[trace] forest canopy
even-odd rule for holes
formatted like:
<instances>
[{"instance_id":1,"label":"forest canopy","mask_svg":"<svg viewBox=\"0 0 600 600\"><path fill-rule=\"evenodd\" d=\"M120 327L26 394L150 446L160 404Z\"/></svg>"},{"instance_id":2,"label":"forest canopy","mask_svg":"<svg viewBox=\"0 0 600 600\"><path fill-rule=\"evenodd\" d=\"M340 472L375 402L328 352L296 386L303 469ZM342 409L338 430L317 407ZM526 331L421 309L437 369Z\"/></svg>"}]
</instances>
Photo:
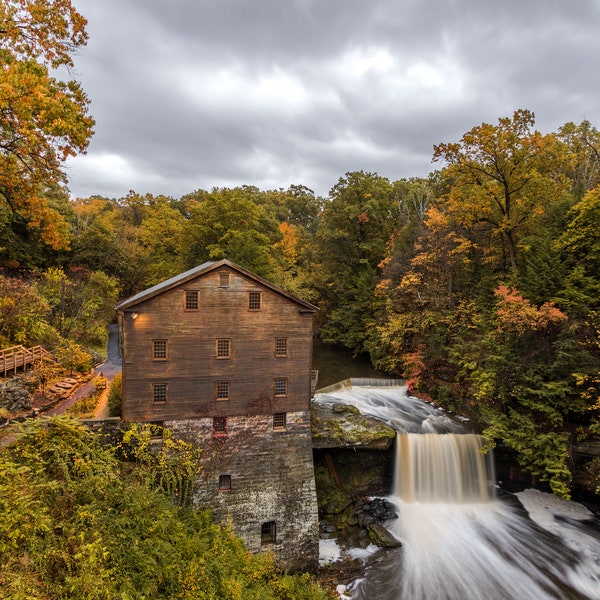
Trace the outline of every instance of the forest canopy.
<instances>
[{"instance_id":1,"label":"forest canopy","mask_svg":"<svg viewBox=\"0 0 600 600\"><path fill-rule=\"evenodd\" d=\"M57 69L73 67L72 53L86 42L85 19L74 9L69 0L9 0L0 5L0 182L0 226L3 234L0 249L5 254L10 252L11 246L33 238L38 245L56 250L68 248L70 235L65 213L69 210L64 185L67 180L61 167L66 159L85 150L92 134L93 120L88 114L88 100L79 83L72 79L64 80L55 76ZM8 264L21 264L26 255L16 254Z\"/></svg>"}]
</instances>

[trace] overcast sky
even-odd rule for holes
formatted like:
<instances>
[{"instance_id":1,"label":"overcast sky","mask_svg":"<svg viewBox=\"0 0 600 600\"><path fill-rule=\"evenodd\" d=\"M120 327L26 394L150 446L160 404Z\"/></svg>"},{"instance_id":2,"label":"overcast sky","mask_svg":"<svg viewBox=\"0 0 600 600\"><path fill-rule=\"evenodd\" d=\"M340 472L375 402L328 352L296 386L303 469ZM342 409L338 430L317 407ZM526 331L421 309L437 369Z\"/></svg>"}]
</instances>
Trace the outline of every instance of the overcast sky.
<instances>
[{"instance_id":1,"label":"overcast sky","mask_svg":"<svg viewBox=\"0 0 600 600\"><path fill-rule=\"evenodd\" d=\"M464 133L483 122L492 123L522 107L536 114L536 128L547 134L567 122L587 120L600 129L600 0L73 0L88 22L89 43L75 58L77 78L89 96L96 127L87 154L71 160L67 167L72 197L122 197L130 191L177 197L195 190L247 184L270 190L301 183L323 196L347 171L373 171L392 180L426 175L441 165L431 162L434 144L459 140Z\"/></svg>"}]
</instances>

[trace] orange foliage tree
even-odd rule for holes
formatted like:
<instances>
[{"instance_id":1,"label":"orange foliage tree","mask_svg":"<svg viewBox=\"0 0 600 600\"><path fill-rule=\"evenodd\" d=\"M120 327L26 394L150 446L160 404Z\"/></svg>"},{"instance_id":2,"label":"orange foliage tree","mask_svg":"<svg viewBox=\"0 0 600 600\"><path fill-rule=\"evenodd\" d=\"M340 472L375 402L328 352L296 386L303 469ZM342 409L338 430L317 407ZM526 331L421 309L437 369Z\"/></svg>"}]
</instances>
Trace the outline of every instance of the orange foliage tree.
<instances>
[{"instance_id":1,"label":"orange foliage tree","mask_svg":"<svg viewBox=\"0 0 600 600\"><path fill-rule=\"evenodd\" d=\"M517 266L517 237L534 217L542 214L546 205L566 192L571 183L563 174L567 164L572 158L565 147L560 143L555 135L543 135L534 129L534 114L527 110L516 110L512 118L501 118L496 126L484 123L468 131L458 143L443 143L434 147L434 160L444 160L447 164L447 176L454 182L447 196L446 210L465 228L489 232L501 241L501 256L507 253L510 269L515 270Z\"/></svg>"},{"instance_id":2,"label":"orange foliage tree","mask_svg":"<svg viewBox=\"0 0 600 600\"><path fill-rule=\"evenodd\" d=\"M64 160L86 150L95 121L88 115L88 99L78 83L73 80L64 81L52 75L73 66L72 52L86 43L85 20L73 7L70 0L4 0L0 5L0 209L13 222L24 224L39 233L42 240L53 249L67 248L68 244L63 216L48 204L42 190L53 184L63 184L67 181L62 168Z\"/></svg>"}]
</instances>

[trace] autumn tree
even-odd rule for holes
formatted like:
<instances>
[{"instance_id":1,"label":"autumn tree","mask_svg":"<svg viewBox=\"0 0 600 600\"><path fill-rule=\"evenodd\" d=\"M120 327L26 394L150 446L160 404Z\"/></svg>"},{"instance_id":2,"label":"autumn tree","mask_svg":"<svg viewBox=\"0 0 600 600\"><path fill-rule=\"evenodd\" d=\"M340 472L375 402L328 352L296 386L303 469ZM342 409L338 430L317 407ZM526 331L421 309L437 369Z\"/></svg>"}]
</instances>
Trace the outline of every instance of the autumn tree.
<instances>
[{"instance_id":1,"label":"autumn tree","mask_svg":"<svg viewBox=\"0 0 600 600\"><path fill-rule=\"evenodd\" d=\"M458 225L438 204L436 195L443 187L438 176L434 175L427 181L400 182L404 197L409 200L403 204L407 220L391 237L385 259L381 262L382 274L375 292L382 301L374 333L369 344L370 356L375 365L382 370L399 374L408 379L410 384L433 393L439 379L452 379L453 374L448 362L447 354L455 340L457 329L472 318L474 307L471 298L477 293L478 283L474 267L473 245L468 230Z\"/></svg>"},{"instance_id":2,"label":"autumn tree","mask_svg":"<svg viewBox=\"0 0 600 600\"><path fill-rule=\"evenodd\" d=\"M265 193L267 210L272 213L279 223L281 238L274 246L277 266L273 279L277 284L307 300L315 298L314 280L316 255L314 251L315 247L315 235L322 208L323 199L318 197L307 186L293 185L286 190L271 190Z\"/></svg>"},{"instance_id":3,"label":"autumn tree","mask_svg":"<svg viewBox=\"0 0 600 600\"><path fill-rule=\"evenodd\" d=\"M236 188L216 188L209 192L199 191L187 196L189 218L183 227L181 256L185 258L185 267L190 268L209 260L216 260L227 258L264 277L270 278L276 270L276 252L274 245L281 240L282 235L279 230L277 221L264 205L264 198L258 189L251 186L244 186Z\"/></svg>"},{"instance_id":4,"label":"autumn tree","mask_svg":"<svg viewBox=\"0 0 600 600\"><path fill-rule=\"evenodd\" d=\"M65 184L66 177L62 168L64 160L85 150L92 134L93 120L88 114L89 101L78 83L72 79L62 80L55 76L58 72L67 72L73 65L72 54L87 42L86 20L75 10L70 0L5 0L0 7L0 210L11 215L11 223L35 231L47 246L55 249L68 247L69 239L64 226L65 218L39 191L44 186Z\"/></svg>"},{"instance_id":5,"label":"autumn tree","mask_svg":"<svg viewBox=\"0 0 600 600\"><path fill-rule=\"evenodd\" d=\"M548 482L554 493L568 497L570 492L570 433L575 423L583 419L589 407L580 379L576 374L587 361L584 348L567 335L569 324L568 316L551 301L535 306L516 289L500 284L495 291L495 302L489 313L481 315L469 334L476 343L465 345L467 331L462 332L463 341L455 346L452 353L458 367L458 379L467 390L473 402L473 410L485 424L484 434L493 446L499 439L515 452L517 460L522 469L540 481Z\"/></svg>"},{"instance_id":6,"label":"autumn tree","mask_svg":"<svg viewBox=\"0 0 600 600\"><path fill-rule=\"evenodd\" d=\"M73 241L73 250L71 258L73 264L84 267L90 271L102 271L119 282L123 295L130 295L143 289L150 260L150 251L140 242L141 228L135 226L126 219L119 207L109 202L93 219L86 229Z\"/></svg>"},{"instance_id":7,"label":"autumn tree","mask_svg":"<svg viewBox=\"0 0 600 600\"><path fill-rule=\"evenodd\" d=\"M343 345L358 354L367 351L366 341L371 329L376 308L374 292L378 277L378 267L385 255L388 241L399 222L398 209L391 184L388 179L373 173L360 172L346 173L330 191L329 200L324 205L316 236L316 254L320 265L319 276L319 289L322 298L321 305L327 320L320 331L324 341Z\"/></svg>"},{"instance_id":8,"label":"autumn tree","mask_svg":"<svg viewBox=\"0 0 600 600\"><path fill-rule=\"evenodd\" d=\"M87 229L88 226L93 222L94 218L106 209L111 210L115 201L98 195L85 198L76 198L71 204L74 215L73 236L76 238Z\"/></svg>"},{"instance_id":9,"label":"autumn tree","mask_svg":"<svg viewBox=\"0 0 600 600\"><path fill-rule=\"evenodd\" d=\"M44 343L50 327L48 321L50 314L50 307L44 298L39 293L34 284L18 278L5 277L0 274L0 348L12 345L32 345Z\"/></svg>"},{"instance_id":10,"label":"autumn tree","mask_svg":"<svg viewBox=\"0 0 600 600\"><path fill-rule=\"evenodd\" d=\"M302 230L312 234L316 232L318 220L323 204L323 199L314 195L314 191L303 185L292 185L286 190L273 190L265 192L265 204L267 207L281 223L288 223L298 230Z\"/></svg>"},{"instance_id":11,"label":"autumn tree","mask_svg":"<svg viewBox=\"0 0 600 600\"><path fill-rule=\"evenodd\" d=\"M505 270L505 262L514 272L518 263L518 236L535 216L543 212L546 206L557 199L568 190L570 182L564 173L571 156L552 134L544 135L534 130L534 114L526 110L516 110L512 118L501 118L496 126L484 123L468 131L458 143L443 143L434 147L434 160L444 160L447 164L447 176L453 179L453 185L448 193L446 210L464 227L482 231L488 230L500 243L494 254L500 270Z\"/></svg>"},{"instance_id":12,"label":"autumn tree","mask_svg":"<svg viewBox=\"0 0 600 600\"><path fill-rule=\"evenodd\" d=\"M185 223L184 216L173 205L172 199L162 196L155 197L151 196L148 199L148 205L139 229L139 241L148 254L148 261L144 281L144 285L148 287L175 275L183 270L184 260L181 254L182 247L181 240Z\"/></svg>"},{"instance_id":13,"label":"autumn tree","mask_svg":"<svg viewBox=\"0 0 600 600\"><path fill-rule=\"evenodd\" d=\"M429 179L421 178L417 178L403 179L393 182L393 191L399 216L404 224L413 220L422 221L424 218L428 208L435 197L435 192L433 179L434 175L432 174Z\"/></svg>"},{"instance_id":14,"label":"autumn tree","mask_svg":"<svg viewBox=\"0 0 600 600\"><path fill-rule=\"evenodd\" d=\"M117 281L101 271L89 272L80 268L74 268L68 274L61 268L53 267L46 270L38 284L38 290L51 307L51 315L49 321L62 337L71 339L86 346L100 350L105 347L107 339L107 326L114 316L114 306L118 298L118 286Z\"/></svg>"},{"instance_id":15,"label":"autumn tree","mask_svg":"<svg viewBox=\"0 0 600 600\"><path fill-rule=\"evenodd\" d=\"M67 259L68 251L65 247L53 248L49 246L45 222L41 223L40 227L33 227L18 213L12 211L9 206L0 202L0 265L9 268L15 268L29 270L42 269ZM61 220L55 224L55 231L61 239L70 240L72 235L72 228L75 221L75 215L66 189L63 185L55 184L37 186L37 197L47 205L48 209L54 212Z\"/></svg>"},{"instance_id":16,"label":"autumn tree","mask_svg":"<svg viewBox=\"0 0 600 600\"><path fill-rule=\"evenodd\" d=\"M571 122L565 124L559 129L558 136L567 146L573 158L569 165L568 174L573 183L573 191L579 200L588 191L600 185L600 132L588 121L584 121L578 125Z\"/></svg>"}]
</instances>

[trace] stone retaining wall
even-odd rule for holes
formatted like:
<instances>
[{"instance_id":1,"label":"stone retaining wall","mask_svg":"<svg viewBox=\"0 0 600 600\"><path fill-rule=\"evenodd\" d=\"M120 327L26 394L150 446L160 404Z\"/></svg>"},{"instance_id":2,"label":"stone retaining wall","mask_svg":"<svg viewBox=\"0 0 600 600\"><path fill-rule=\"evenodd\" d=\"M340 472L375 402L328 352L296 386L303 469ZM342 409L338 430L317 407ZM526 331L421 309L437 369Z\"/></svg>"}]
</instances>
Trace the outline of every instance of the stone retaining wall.
<instances>
[{"instance_id":1,"label":"stone retaining wall","mask_svg":"<svg viewBox=\"0 0 600 600\"><path fill-rule=\"evenodd\" d=\"M173 430L175 434L203 448L202 469L194 494L194 503L211 508L218 523L232 522L235 533L244 540L251 552L271 550L282 568L291 572L316 570L318 563L318 514L313 462L309 411L287 413L286 429L281 431L273 429L273 415L265 415L242 417L228 417L226 435L215 435L212 430L213 419L166 421L163 425ZM275 523L275 541L261 541L261 530L266 523ZM230 489L223 489L224 482L230 478Z\"/></svg>"}]
</instances>

